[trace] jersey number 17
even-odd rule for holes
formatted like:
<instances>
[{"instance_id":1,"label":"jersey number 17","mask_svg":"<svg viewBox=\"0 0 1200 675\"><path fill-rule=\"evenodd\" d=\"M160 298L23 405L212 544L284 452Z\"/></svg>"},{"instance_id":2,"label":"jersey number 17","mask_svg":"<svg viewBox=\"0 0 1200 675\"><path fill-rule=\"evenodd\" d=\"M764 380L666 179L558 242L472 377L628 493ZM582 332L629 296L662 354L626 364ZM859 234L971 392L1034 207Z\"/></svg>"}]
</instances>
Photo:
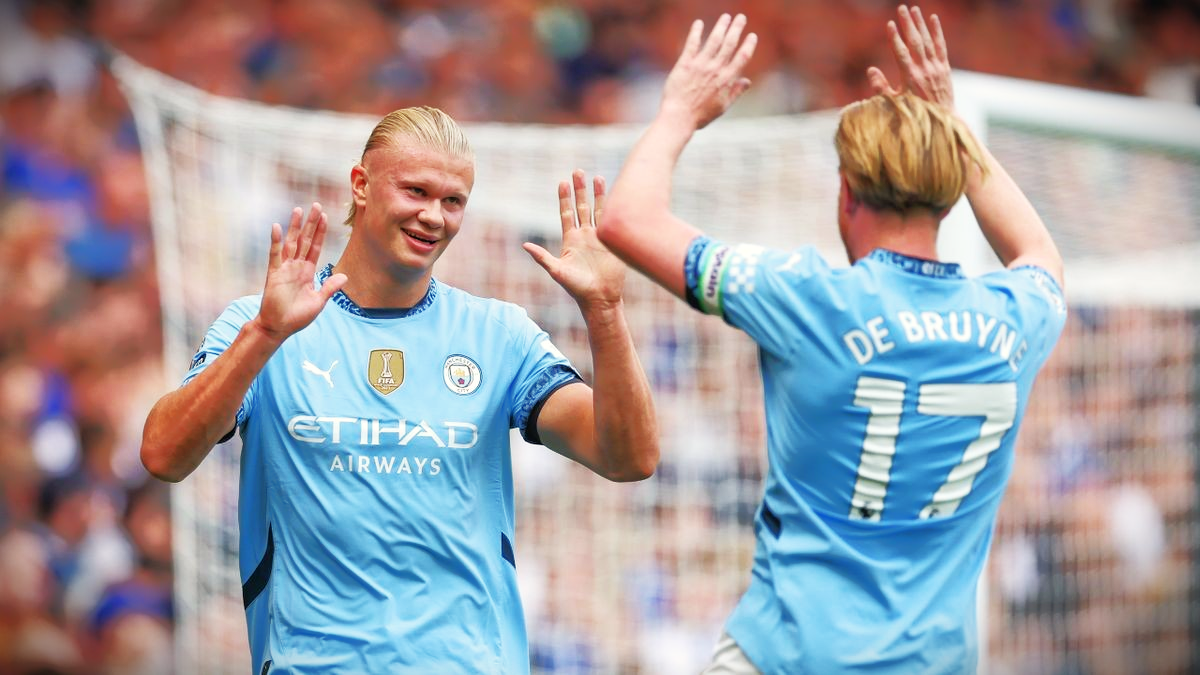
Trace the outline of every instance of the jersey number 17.
<instances>
[{"instance_id":1,"label":"jersey number 17","mask_svg":"<svg viewBox=\"0 0 1200 675\"><path fill-rule=\"evenodd\" d=\"M964 449L961 459L917 516L923 519L953 514L971 490L976 476L986 465L990 454L998 448L1004 435L1014 425L1017 409L1017 386L1015 382L977 384L955 383L931 383L918 385L917 415L983 418L979 432ZM884 508L907 387L904 381L863 375L857 381L854 404L867 409L869 413L849 515L853 519L879 521Z\"/></svg>"}]
</instances>

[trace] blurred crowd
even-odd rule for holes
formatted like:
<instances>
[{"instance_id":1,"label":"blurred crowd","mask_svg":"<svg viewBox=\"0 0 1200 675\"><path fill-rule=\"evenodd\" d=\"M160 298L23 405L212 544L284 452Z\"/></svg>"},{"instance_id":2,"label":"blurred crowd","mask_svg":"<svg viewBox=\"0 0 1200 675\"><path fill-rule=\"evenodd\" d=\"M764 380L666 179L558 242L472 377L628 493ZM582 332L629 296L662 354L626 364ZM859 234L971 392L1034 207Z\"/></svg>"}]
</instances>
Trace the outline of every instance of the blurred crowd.
<instances>
[{"instance_id":1,"label":"blurred crowd","mask_svg":"<svg viewBox=\"0 0 1200 675\"><path fill-rule=\"evenodd\" d=\"M711 21L720 11L744 11L761 38L750 74L756 84L735 112L743 116L788 113L842 106L865 93L866 66L888 63L880 30L895 4L878 0L560 0L0 0L0 282L11 290L0 303L0 673L168 673L173 615L171 530L167 486L148 479L138 459L141 424L148 406L183 372L180 363L165 377L149 203L140 149L128 106L104 64L113 49L214 93L306 108L379 113L410 104L436 104L464 121L596 124L644 120L654 112L661 83L694 16ZM1200 104L1200 7L1192 0L942 0L923 7L940 15L951 41L951 61L959 68L1102 90ZM754 503L708 508L713 495L684 495L652 516L702 540L722 523L744 528ZM1048 555L1036 533L1000 552L1031 565L1028 575L1004 580L1017 602L1035 604ZM554 606L553 588L568 589L581 564L545 550L547 597L529 601ZM1131 487L1118 494L1083 492L1078 517L1094 514L1107 498L1127 500L1129 512L1147 511L1145 495ZM1151 512L1166 531L1195 507L1189 500ZM534 644L536 660L563 663L563 640ZM708 562L686 567L675 582L702 587ZM739 458L737 472L749 485L761 480L752 458ZM691 592L675 600L700 613L714 605ZM675 466L667 465L652 490L669 490ZM639 612L665 612L648 590ZM646 570L638 583L661 584L661 571ZM1046 518L1047 528L1068 527L1071 518ZM1130 443L1151 442L1132 430ZM705 616L705 632L721 618ZM1136 518L1132 530L1149 537ZM754 415L744 422L761 433Z\"/></svg>"}]
</instances>

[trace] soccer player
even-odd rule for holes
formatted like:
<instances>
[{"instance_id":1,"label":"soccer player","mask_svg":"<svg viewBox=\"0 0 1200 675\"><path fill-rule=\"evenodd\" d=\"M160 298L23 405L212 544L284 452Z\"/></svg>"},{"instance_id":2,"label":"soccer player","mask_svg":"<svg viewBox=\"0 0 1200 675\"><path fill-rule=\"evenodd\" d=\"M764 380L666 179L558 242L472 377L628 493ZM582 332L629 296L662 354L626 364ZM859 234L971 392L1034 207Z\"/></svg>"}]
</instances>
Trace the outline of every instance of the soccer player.
<instances>
[{"instance_id":1,"label":"soccer player","mask_svg":"<svg viewBox=\"0 0 1200 675\"><path fill-rule=\"evenodd\" d=\"M510 428L616 482L651 476L659 458L657 424L646 377L636 356L621 304L625 266L598 244L583 171L557 187L564 243L559 257L532 243L524 248L576 301L586 323L595 375L588 387L544 332L516 305L470 295L434 279L433 267L460 229L474 179L473 155L460 127L442 111L420 106L391 112L376 126L350 176L349 241L337 264L316 268L328 225L320 205L294 210L286 235L274 224L264 293L235 300L207 332L181 388L162 397L146 420L141 455L147 470L162 480L179 481L197 467L215 444L238 429L243 440L239 510L243 595L255 673L520 673L529 671L527 638L516 580ZM599 211L605 187L598 177L594 183L595 211Z\"/></svg>"},{"instance_id":2,"label":"soccer player","mask_svg":"<svg viewBox=\"0 0 1200 675\"><path fill-rule=\"evenodd\" d=\"M1011 470L1015 439L1036 373L1049 355L1065 322L1061 259L1046 229L1022 192L955 114L945 42L936 16L927 25L918 9L899 8L897 22L888 22L892 47L907 86L898 93L877 68L867 73L876 95L844 108L835 139L841 175L836 223L852 266L833 270L811 246L789 251L715 241L669 212L672 170L691 135L723 113L750 83L741 74L756 45L753 33L741 38L746 18L722 16L706 39L697 21L665 85L659 113L630 154L609 197L598 234L614 253L691 305L745 331L758 343L765 398L769 470L756 524L757 546L750 585L727 623L707 673L961 673L974 671L977 662L975 593L1000 501ZM1007 269L976 278L965 278L958 265L937 259L936 240L940 220L965 191L982 231Z\"/></svg>"}]
</instances>

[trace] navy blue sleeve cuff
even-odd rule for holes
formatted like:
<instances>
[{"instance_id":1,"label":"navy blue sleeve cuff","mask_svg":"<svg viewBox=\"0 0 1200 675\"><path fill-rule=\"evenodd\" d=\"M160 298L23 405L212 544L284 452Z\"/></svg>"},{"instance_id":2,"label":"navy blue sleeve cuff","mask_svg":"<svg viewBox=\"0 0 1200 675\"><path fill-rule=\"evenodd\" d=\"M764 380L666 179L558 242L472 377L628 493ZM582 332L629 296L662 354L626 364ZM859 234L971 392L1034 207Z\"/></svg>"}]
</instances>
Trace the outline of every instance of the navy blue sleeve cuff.
<instances>
[{"instance_id":1,"label":"navy blue sleeve cuff","mask_svg":"<svg viewBox=\"0 0 1200 675\"><path fill-rule=\"evenodd\" d=\"M557 383L548 389L544 393L533 406L528 415L524 426L521 430L522 436L526 442L538 445L543 445L537 427L537 423L541 410L546 402L553 393L565 386L574 383L583 381L577 374L570 378Z\"/></svg>"}]
</instances>

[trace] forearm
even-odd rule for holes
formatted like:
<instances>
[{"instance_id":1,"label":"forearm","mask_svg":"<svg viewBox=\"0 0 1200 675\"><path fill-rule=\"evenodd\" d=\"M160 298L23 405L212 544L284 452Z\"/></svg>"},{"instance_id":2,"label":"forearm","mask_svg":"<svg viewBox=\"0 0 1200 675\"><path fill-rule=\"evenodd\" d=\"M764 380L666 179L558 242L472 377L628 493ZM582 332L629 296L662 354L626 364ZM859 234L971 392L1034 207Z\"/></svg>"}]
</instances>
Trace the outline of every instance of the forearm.
<instances>
[{"instance_id":1,"label":"forearm","mask_svg":"<svg viewBox=\"0 0 1200 675\"><path fill-rule=\"evenodd\" d=\"M1045 268L1063 287L1063 268L1060 254L1041 218L1017 184L987 149L981 147L987 166L988 173L986 177L975 167L968 183L966 194L978 223L989 244L1006 267L1013 267L1030 264Z\"/></svg>"},{"instance_id":2,"label":"forearm","mask_svg":"<svg viewBox=\"0 0 1200 675\"><path fill-rule=\"evenodd\" d=\"M207 368L185 386L162 397L151 411L144 426L141 453L142 462L150 473L161 480L177 482L189 475L203 460L219 440L234 427L237 412L252 382L281 343L260 329L254 320L246 323L230 346Z\"/></svg>"},{"instance_id":3,"label":"forearm","mask_svg":"<svg viewBox=\"0 0 1200 675\"><path fill-rule=\"evenodd\" d=\"M684 112L665 107L658 114L632 149L612 190L607 205L609 210L630 206L653 213L668 210L673 171L683 150L695 132L694 124Z\"/></svg>"},{"instance_id":4,"label":"forearm","mask_svg":"<svg viewBox=\"0 0 1200 675\"><path fill-rule=\"evenodd\" d=\"M594 377L593 388L594 441L605 468L604 475L613 480L639 480L652 475L659 461L658 426L649 383L636 353L623 309L619 306L609 309L584 314L591 349Z\"/></svg>"},{"instance_id":5,"label":"forearm","mask_svg":"<svg viewBox=\"0 0 1200 675\"><path fill-rule=\"evenodd\" d=\"M630 153L609 195L598 228L598 233L602 241L612 252L637 271L646 275L679 297L684 295L682 263L688 243L700 233L698 229L673 215L670 210L673 171L683 150L695 131L695 124L684 113L665 108L655 119Z\"/></svg>"}]
</instances>

